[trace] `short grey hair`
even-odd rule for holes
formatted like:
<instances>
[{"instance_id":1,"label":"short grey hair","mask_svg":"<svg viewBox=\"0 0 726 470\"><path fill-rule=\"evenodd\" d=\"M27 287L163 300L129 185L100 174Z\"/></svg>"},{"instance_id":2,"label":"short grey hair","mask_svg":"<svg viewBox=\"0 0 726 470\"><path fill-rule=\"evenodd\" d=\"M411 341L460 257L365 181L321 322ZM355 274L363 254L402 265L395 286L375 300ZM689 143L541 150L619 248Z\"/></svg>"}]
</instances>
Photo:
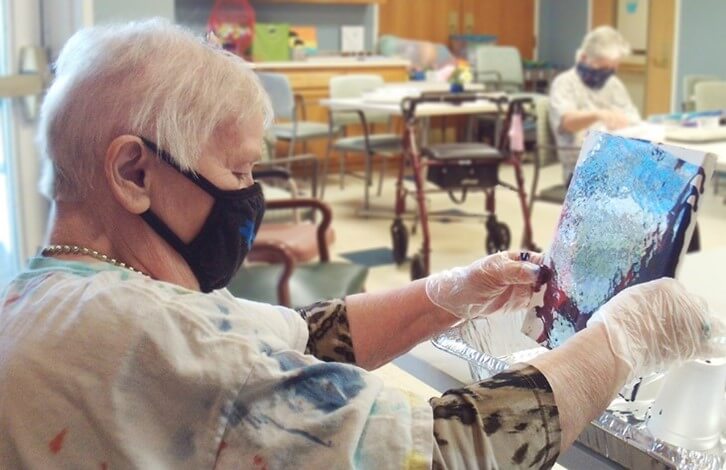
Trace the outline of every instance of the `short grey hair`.
<instances>
[{"instance_id":1,"label":"short grey hair","mask_svg":"<svg viewBox=\"0 0 726 470\"><path fill-rule=\"evenodd\" d=\"M195 169L202 148L222 125L233 125L244 131L245 120L260 116L268 127L272 119L272 108L268 97L253 70L243 59L205 42L188 31L165 20L154 19L140 22L83 29L72 36L64 46L56 62L55 79L44 100L38 126L37 141L41 155L47 159L41 190L47 197L58 200L82 200L97 182L100 163L110 142L119 135L132 134L150 138L173 156L182 168Z\"/></svg>"},{"instance_id":2,"label":"short grey hair","mask_svg":"<svg viewBox=\"0 0 726 470\"><path fill-rule=\"evenodd\" d=\"M578 62L583 54L590 59L599 59L618 60L625 56L629 55L631 51L630 45L620 32L610 26L600 26L590 31L584 38L581 45L576 54L575 61Z\"/></svg>"}]
</instances>

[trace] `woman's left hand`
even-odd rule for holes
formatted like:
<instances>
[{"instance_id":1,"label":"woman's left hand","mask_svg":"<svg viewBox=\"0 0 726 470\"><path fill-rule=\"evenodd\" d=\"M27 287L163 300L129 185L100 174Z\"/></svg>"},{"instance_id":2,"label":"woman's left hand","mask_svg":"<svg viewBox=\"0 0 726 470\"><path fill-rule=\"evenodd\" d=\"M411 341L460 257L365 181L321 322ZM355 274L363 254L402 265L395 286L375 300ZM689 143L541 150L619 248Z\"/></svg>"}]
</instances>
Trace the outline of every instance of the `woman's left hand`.
<instances>
[{"instance_id":1,"label":"woman's left hand","mask_svg":"<svg viewBox=\"0 0 726 470\"><path fill-rule=\"evenodd\" d=\"M455 268L431 275L426 280L426 294L432 303L459 318L468 319L491 314L498 311L510 312L525 308L529 303L533 294L545 280L546 268L541 266L543 256L534 253L514 251L493 254L478 260L466 267Z\"/></svg>"}]
</instances>

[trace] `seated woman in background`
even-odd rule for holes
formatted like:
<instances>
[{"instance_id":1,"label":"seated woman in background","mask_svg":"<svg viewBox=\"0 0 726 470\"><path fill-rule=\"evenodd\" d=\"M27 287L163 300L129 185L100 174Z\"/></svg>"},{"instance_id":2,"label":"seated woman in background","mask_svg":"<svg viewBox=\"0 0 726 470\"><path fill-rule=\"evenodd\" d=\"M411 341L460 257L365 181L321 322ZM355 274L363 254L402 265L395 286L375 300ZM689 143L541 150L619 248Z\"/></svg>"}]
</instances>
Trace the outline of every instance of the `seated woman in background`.
<instances>
[{"instance_id":1,"label":"seated woman in background","mask_svg":"<svg viewBox=\"0 0 726 470\"><path fill-rule=\"evenodd\" d=\"M38 138L42 154L51 164L48 192L55 204L46 247L0 295L0 468L332 468L549 468L592 418L600 414L627 379L681 359L710 354L707 331L721 331L702 305L673 280L656 281L623 291L599 312L600 322L577 334L566 345L492 378L427 401L387 386L368 372L463 319L524 308L542 279L538 254L500 253L386 292L359 294L294 310L235 298L224 288L243 261L262 217L265 202L251 175L271 113L269 100L252 70L242 60L164 22L152 21L80 31L68 41L58 60L55 80L43 102Z\"/></svg>"},{"instance_id":2,"label":"seated woman in background","mask_svg":"<svg viewBox=\"0 0 726 470\"><path fill-rule=\"evenodd\" d=\"M640 116L621 80L615 74L622 58L630 54L630 46L620 33L609 26L601 26L594 29L585 36L582 43L575 56L575 66L557 76L551 84L549 119L558 147L580 147L585 133L588 129L615 130L635 124L640 121ZM564 181L568 186L579 154L578 150L560 149L558 156L563 165L563 175Z\"/></svg>"}]
</instances>

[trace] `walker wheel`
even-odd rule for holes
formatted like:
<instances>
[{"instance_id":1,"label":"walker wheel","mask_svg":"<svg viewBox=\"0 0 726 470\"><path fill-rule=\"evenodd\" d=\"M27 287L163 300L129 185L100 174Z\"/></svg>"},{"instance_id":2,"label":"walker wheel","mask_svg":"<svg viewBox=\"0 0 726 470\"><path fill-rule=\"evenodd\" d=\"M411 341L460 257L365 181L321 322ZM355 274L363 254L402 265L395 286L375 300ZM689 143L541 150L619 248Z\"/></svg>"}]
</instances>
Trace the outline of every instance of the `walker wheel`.
<instances>
[{"instance_id":1,"label":"walker wheel","mask_svg":"<svg viewBox=\"0 0 726 470\"><path fill-rule=\"evenodd\" d=\"M390 230L391 231L393 258L396 264L399 265L405 261L407 256L408 240L408 232L406 226L400 218L396 218L392 224Z\"/></svg>"},{"instance_id":2,"label":"walker wheel","mask_svg":"<svg viewBox=\"0 0 726 470\"><path fill-rule=\"evenodd\" d=\"M509 249L511 242L511 235L509 227L503 223L496 223L491 225L487 224L487 234L485 242L486 250L489 255L500 251L505 251Z\"/></svg>"},{"instance_id":3,"label":"walker wheel","mask_svg":"<svg viewBox=\"0 0 726 470\"><path fill-rule=\"evenodd\" d=\"M423 258L421 254L417 254L412 257L410 267L410 276L412 281L426 277L428 274L425 269Z\"/></svg>"}]
</instances>

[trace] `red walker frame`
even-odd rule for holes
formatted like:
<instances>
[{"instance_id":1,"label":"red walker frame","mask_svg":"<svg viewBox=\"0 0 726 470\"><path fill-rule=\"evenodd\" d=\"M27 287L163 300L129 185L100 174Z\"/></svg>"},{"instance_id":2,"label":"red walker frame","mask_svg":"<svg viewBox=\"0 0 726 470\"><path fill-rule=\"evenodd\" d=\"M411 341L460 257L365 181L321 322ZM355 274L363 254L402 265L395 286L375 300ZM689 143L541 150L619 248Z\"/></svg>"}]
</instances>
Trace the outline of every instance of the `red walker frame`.
<instances>
[{"instance_id":1,"label":"red walker frame","mask_svg":"<svg viewBox=\"0 0 726 470\"><path fill-rule=\"evenodd\" d=\"M408 191L403 185L406 163L410 161L415 185L415 196L422 233L422 245L420 251L412 257L411 278L415 279L427 276L430 272L430 258L431 248L428 211L426 206L423 173L427 165L446 164L442 162L424 161L416 141L416 118L415 111L418 104L430 102L447 102L455 105L476 100L488 100L498 105L500 112L504 103L508 105L497 148L502 154L508 157L500 162L513 165L516 181L516 187L500 182L498 184L517 191L519 198L524 224L521 247L528 250L537 250L532 239L531 217L522 169L522 150L513 151L509 137L510 129L514 122L513 117L518 114L521 119L524 112L523 105L532 103L532 99L527 97L518 98L510 100L504 96L495 96L473 93L424 93L420 97L403 99L401 106L404 120L403 157L400 162L396 187L395 218L391 228L395 253L397 232L403 226L402 217L405 210L405 201ZM483 189L491 192L486 194L486 211L493 215L495 206L494 187ZM407 238L402 249L406 252Z\"/></svg>"}]
</instances>

